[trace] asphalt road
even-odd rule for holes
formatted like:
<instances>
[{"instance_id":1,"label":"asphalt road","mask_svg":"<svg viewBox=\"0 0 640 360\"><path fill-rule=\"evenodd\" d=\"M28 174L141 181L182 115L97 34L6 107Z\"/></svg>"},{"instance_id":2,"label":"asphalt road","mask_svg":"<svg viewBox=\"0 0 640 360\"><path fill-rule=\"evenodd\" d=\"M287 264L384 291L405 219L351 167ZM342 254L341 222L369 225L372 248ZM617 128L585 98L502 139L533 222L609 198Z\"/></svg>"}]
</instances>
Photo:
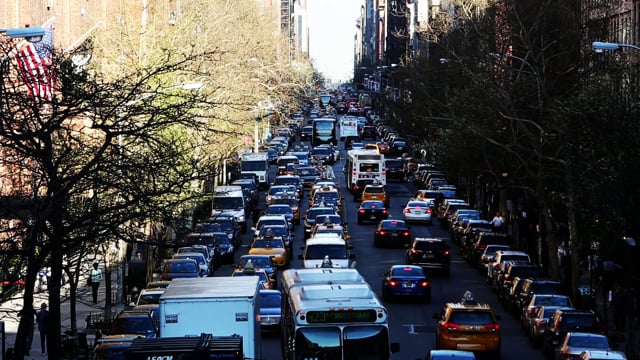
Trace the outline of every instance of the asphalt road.
<instances>
[{"instance_id":1,"label":"asphalt road","mask_svg":"<svg viewBox=\"0 0 640 360\"><path fill-rule=\"evenodd\" d=\"M449 278L432 276L432 304L406 301L398 302L385 302L389 315L391 342L400 342L400 352L393 355L392 359L424 359L429 350L434 348L435 340L435 321L432 314L439 313L446 302L458 301L466 290L472 291L477 301L489 303L500 317L502 340L502 359L535 360L544 359L541 351L531 346L519 322L502 308L495 294L486 284L482 274L464 262L446 230L442 230L436 220L433 225L411 225L412 236L444 238L452 247L452 270ZM342 191L345 199L345 219L349 224L349 229L356 259L357 268L369 282L376 292L380 295L382 272L391 265L404 263L405 249L374 249L372 241L375 225L358 225L356 219L358 203L352 201L350 194L344 185L345 179L341 170L343 163L335 163L334 168L338 184ZM400 218L403 206L416 189L411 183L393 181L387 184L391 195L390 218ZM263 335L262 352L264 359L281 359L280 340L277 334ZM294 253L291 268L302 267L297 257L304 242L302 225L297 225L295 231ZM243 246L236 255L236 257L246 253L251 240L251 230L243 238ZM230 275L232 271L230 267L216 272L216 275ZM302 202L302 215L307 208L308 191ZM264 195L261 195L259 207L264 208Z\"/></svg>"}]
</instances>

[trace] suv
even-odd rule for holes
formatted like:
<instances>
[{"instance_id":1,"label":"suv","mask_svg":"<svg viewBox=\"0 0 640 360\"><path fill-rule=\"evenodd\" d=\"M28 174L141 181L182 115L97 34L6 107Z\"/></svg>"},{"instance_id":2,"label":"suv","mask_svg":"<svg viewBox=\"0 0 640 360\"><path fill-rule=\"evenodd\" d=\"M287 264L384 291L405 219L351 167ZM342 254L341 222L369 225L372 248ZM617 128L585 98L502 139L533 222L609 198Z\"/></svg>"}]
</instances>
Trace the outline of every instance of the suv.
<instances>
[{"instance_id":1,"label":"suv","mask_svg":"<svg viewBox=\"0 0 640 360\"><path fill-rule=\"evenodd\" d=\"M422 266L425 270L434 269L443 272L446 276L450 276L451 259L449 246L445 244L442 239L432 238L414 238L412 243L406 254L406 264L417 265Z\"/></svg>"},{"instance_id":2,"label":"suv","mask_svg":"<svg viewBox=\"0 0 640 360\"><path fill-rule=\"evenodd\" d=\"M499 318L488 304L482 304L474 300L471 292L467 291L460 302L450 303L445 304L444 308L440 314L438 313L433 314L433 318L437 319L435 349L449 349L453 350L465 348L465 350L477 352L487 352L491 354L489 358L494 359L500 359L501 338L500 327L497 321Z\"/></svg>"},{"instance_id":3,"label":"suv","mask_svg":"<svg viewBox=\"0 0 640 360\"><path fill-rule=\"evenodd\" d=\"M365 186L362 193L361 197L361 201L370 200L378 200L383 202L387 208L390 206L390 197L387 190L386 186L377 184L370 184Z\"/></svg>"},{"instance_id":4,"label":"suv","mask_svg":"<svg viewBox=\"0 0 640 360\"><path fill-rule=\"evenodd\" d=\"M138 310L122 310L112 321L112 325L109 332L109 335L137 334L149 338L153 338L158 336L158 325L154 319L154 315L152 311Z\"/></svg>"},{"instance_id":5,"label":"suv","mask_svg":"<svg viewBox=\"0 0 640 360\"><path fill-rule=\"evenodd\" d=\"M562 287L560 282L558 281L547 279L525 279L520 292L515 295L514 301L517 309L522 309L529 304L532 298L536 294L543 294L562 295Z\"/></svg>"},{"instance_id":6,"label":"suv","mask_svg":"<svg viewBox=\"0 0 640 360\"><path fill-rule=\"evenodd\" d=\"M546 327L544 329L542 337L542 345L543 353L548 357L553 355L556 348L567 332L573 332L577 331L581 332L598 333L602 333L602 325L596 314L592 311L557 309L550 317Z\"/></svg>"}]
</instances>

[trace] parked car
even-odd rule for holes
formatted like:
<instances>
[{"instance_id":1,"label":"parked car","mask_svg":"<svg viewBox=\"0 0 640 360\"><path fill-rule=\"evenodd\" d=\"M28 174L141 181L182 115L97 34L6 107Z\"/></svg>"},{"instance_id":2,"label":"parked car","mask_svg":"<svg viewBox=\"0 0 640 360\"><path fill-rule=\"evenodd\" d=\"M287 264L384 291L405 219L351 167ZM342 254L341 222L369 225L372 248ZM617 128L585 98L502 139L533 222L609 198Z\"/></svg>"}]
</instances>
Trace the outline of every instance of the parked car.
<instances>
[{"instance_id":1,"label":"parked car","mask_svg":"<svg viewBox=\"0 0 640 360\"><path fill-rule=\"evenodd\" d=\"M568 332L558 347L554 359L556 360L575 359L579 359L582 352L588 350L606 351L611 350L611 346L606 335L580 332Z\"/></svg>"},{"instance_id":2,"label":"parked car","mask_svg":"<svg viewBox=\"0 0 640 360\"><path fill-rule=\"evenodd\" d=\"M562 310L558 309L551 315L542 335L542 349L544 354L548 357L553 356L557 347L559 346L566 333L574 331L588 332L598 334L602 332L603 328L600 320L595 313L591 311L573 310Z\"/></svg>"}]
</instances>

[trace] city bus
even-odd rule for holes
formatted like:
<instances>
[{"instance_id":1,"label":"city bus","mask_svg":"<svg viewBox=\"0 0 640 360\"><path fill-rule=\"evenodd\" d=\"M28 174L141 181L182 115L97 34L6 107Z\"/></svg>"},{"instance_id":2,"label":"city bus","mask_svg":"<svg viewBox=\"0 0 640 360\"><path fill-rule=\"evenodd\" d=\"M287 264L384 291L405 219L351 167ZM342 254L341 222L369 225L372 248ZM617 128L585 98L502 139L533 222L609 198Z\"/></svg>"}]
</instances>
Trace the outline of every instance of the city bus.
<instances>
[{"instance_id":1,"label":"city bus","mask_svg":"<svg viewBox=\"0 0 640 360\"><path fill-rule=\"evenodd\" d=\"M347 187L352 190L358 179L366 178L371 179L375 179L377 184L386 185L386 172L384 154L379 154L376 150L370 149L360 149L356 150L350 150L348 153L344 170L345 172Z\"/></svg>"},{"instance_id":2,"label":"city bus","mask_svg":"<svg viewBox=\"0 0 640 360\"><path fill-rule=\"evenodd\" d=\"M284 299L282 314L283 357L288 360L301 359L339 359L349 360L368 359L390 359L391 354L399 351L399 343L390 343L389 336L388 314L386 309L380 302L370 286L355 269L316 268L288 270L283 272L281 284Z\"/></svg>"},{"instance_id":3,"label":"city bus","mask_svg":"<svg viewBox=\"0 0 640 360\"><path fill-rule=\"evenodd\" d=\"M313 121L313 128L312 132L311 143L312 147L325 144L337 145L337 130L336 119L332 118L318 118Z\"/></svg>"}]
</instances>

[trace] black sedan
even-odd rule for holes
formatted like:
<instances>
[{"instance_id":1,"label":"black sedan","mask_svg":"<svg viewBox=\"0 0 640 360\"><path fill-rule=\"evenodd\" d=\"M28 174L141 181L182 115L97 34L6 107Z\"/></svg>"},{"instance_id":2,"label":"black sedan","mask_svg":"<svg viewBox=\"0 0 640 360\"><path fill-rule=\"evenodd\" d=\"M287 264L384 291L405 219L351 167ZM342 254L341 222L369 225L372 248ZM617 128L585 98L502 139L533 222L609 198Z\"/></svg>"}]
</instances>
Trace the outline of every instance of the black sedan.
<instances>
[{"instance_id":1,"label":"black sedan","mask_svg":"<svg viewBox=\"0 0 640 360\"><path fill-rule=\"evenodd\" d=\"M388 300L394 297L418 297L427 303L431 303L431 287L430 283L421 267L412 265L394 265L384 272L382 283L382 295L383 299Z\"/></svg>"},{"instance_id":2,"label":"black sedan","mask_svg":"<svg viewBox=\"0 0 640 360\"><path fill-rule=\"evenodd\" d=\"M403 220L381 220L377 227L373 237L374 247L400 247L407 248L410 246L412 237L410 229Z\"/></svg>"},{"instance_id":3,"label":"black sedan","mask_svg":"<svg viewBox=\"0 0 640 360\"><path fill-rule=\"evenodd\" d=\"M357 224L362 224L365 222L373 222L377 223L382 220L387 219L389 213L386 207L382 201L376 200L367 200L362 202L358 210L357 219Z\"/></svg>"}]
</instances>

